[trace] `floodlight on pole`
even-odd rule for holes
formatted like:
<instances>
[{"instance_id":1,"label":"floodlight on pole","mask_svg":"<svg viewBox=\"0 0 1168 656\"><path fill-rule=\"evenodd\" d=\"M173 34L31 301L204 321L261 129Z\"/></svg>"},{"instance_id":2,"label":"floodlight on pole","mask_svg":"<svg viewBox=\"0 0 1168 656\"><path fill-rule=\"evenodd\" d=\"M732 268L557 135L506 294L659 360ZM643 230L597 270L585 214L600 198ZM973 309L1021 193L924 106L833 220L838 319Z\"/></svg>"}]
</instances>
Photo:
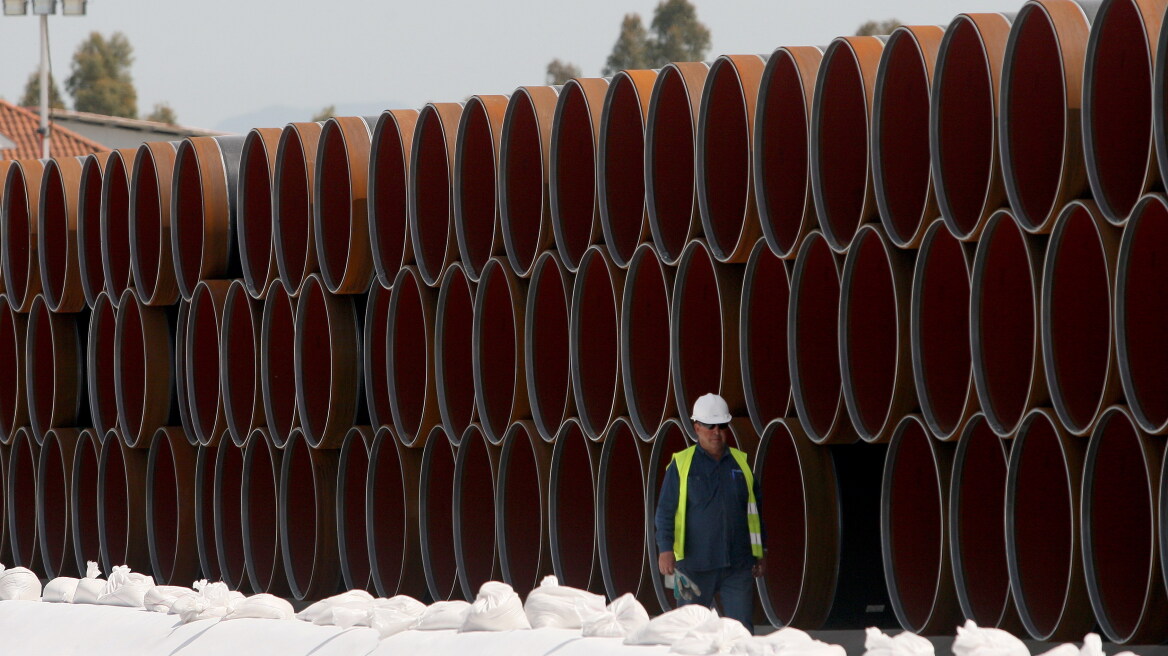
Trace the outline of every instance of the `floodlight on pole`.
<instances>
[{"instance_id":1,"label":"floodlight on pole","mask_svg":"<svg viewBox=\"0 0 1168 656\"><path fill-rule=\"evenodd\" d=\"M3 0L3 12L5 16L27 15L27 0Z\"/></svg>"},{"instance_id":2,"label":"floodlight on pole","mask_svg":"<svg viewBox=\"0 0 1168 656\"><path fill-rule=\"evenodd\" d=\"M63 7L62 14L66 16L84 16L87 12L87 0L62 0Z\"/></svg>"},{"instance_id":3,"label":"floodlight on pole","mask_svg":"<svg viewBox=\"0 0 1168 656\"><path fill-rule=\"evenodd\" d=\"M33 10L34 15L43 16L51 15L56 13L56 0L32 0Z\"/></svg>"}]
</instances>

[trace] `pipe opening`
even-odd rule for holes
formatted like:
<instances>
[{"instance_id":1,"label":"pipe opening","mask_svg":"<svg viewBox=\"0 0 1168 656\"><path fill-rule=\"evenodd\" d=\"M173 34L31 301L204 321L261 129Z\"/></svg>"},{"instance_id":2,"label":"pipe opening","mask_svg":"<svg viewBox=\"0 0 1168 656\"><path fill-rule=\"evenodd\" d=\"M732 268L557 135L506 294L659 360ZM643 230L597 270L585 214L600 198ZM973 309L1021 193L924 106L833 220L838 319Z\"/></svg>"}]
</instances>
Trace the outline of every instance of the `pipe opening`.
<instances>
[{"instance_id":1,"label":"pipe opening","mask_svg":"<svg viewBox=\"0 0 1168 656\"><path fill-rule=\"evenodd\" d=\"M250 586L255 593L271 593L278 594L287 592L283 577L283 563L280 559L280 540L277 508L279 500L279 451L275 451L265 431L257 430L250 434L246 448L242 473L244 490L242 517L244 530L245 558Z\"/></svg>"},{"instance_id":2,"label":"pipe opening","mask_svg":"<svg viewBox=\"0 0 1168 656\"><path fill-rule=\"evenodd\" d=\"M219 450L227 440L222 440L218 447L199 446L196 469L195 496L196 532L201 574L208 579L220 580L224 578L220 565L215 534L215 502L214 488Z\"/></svg>"},{"instance_id":3,"label":"pipe opening","mask_svg":"<svg viewBox=\"0 0 1168 656\"><path fill-rule=\"evenodd\" d=\"M328 302L327 293L321 284L307 284L303 288L296 310L297 378L296 393L301 422L307 435L315 436L318 440L325 430L333 403L333 371L334 351L341 346L336 343L333 322L342 320L332 312Z\"/></svg>"},{"instance_id":4,"label":"pipe opening","mask_svg":"<svg viewBox=\"0 0 1168 656\"><path fill-rule=\"evenodd\" d=\"M282 508L280 514L283 540L282 544L285 568L294 596L302 597L312 581L317 560L317 533L323 528L317 524L320 500L317 493L312 460L307 441L302 438L292 437L283 453L281 491Z\"/></svg>"},{"instance_id":5,"label":"pipe opening","mask_svg":"<svg viewBox=\"0 0 1168 656\"><path fill-rule=\"evenodd\" d=\"M854 413L859 420L857 428L866 434L874 436L882 432L882 427L899 419L891 416L897 384L898 364L901 356L900 323L901 303L895 284L893 266L881 235L873 229L864 229L857 235L848 253L849 266L845 264L845 277L841 309L843 313L846 377L846 388L850 393Z\"/></svg>"},{"instance_id":6,"label":"pipe opening","mask_svg":"<svg viewBox=\"0 0 1168 656\"><path fill-rule=\"evenodd\" d=\"M750 187L750 134L747 116L747 104L740 77L733 63L727 59L718 59L710 70L703 99L700 152L702 172L704 176L699 189L706 213L703 225L713 229L707 234L712 252L719 255L732 253L743 234Z\"/></svg>"},{"instance_id":7,"label":"pipe opening","mask_svg":"<svg viewBox=\"0 0 1168 656\"><path fill-rule=\"evenodd\" d=\"M15 433L9 453L7 484L8 526L12 559L15 566L22 566L36 570L40 570L40 560L38 550L36 511L37 465L39 450L29 430L22 428Z\"/></svg>"},{"instance_id":8,"label":"pipe opening","mask_svg":"<svg viewBox=\"0 0 1168 656\"><path fill-rule=\"evenodd\" d=\"M320 262L321 270L326 280L339 282L346 273L352 236L353 212L355 208L348 149L344 134L338 122L334 119L326 122L321 130L316 167L319 174L318 180L317 217L328 228L318 231L322 243L319 251L323 256Z\"/></svg>"},{"instance_id":9,"label":"pipe opening","mask_svg":"<svg viewBox=\"0 0 1168 656\"><path fill-rule=\"evenodd\" d=\"M642 246L634 256L629 268L622 300L621 315L620 345L625 395L631 421L643 439L655 432L663 419L672 414L670 390L671 375L669 346L671 277L651 247Z\"/></svg>"},{"instance_id":10,"label":"pipe opening","mask_svg":"<svg viewBox=\"0 0 1168 656\"><path fill-rule=\"evenodd\" d=\"M72 462L66 464L64 450L61 433L52 432L44 438L37 473L37 483L39 494L37 530L39 534L46 577L63 576L66 570L72 573L73 563L68 562L71 544L69 530L69 484L68 471Z\"/></svg>"},{"instance_id":11,"label":"pipe opening","mask_svg":"<svg viewBox=\"0 0 1168 656\"><path fill-rule=\"evenodd\" d=\"M560 255L568 263L578 264L588 246L594 241L594 224L597 207L595 153L595 138L591 114L583 88L577 82L569 81L563 88L560 95L554 139L554 157L555 215L558 221L560 238L557 244Z\"/></svg>"},{"instance_id":12,"label":"pipe opening","mask_svg":"<svg viewBox=\"0 0 1168 656\"><path fill-rule=\"evenodd\" d=\"M663 483L664 476L673 454L686 448L692 444L682 427L678 419L667 419L661 425L654 436L648 464L645 470L648 477L645 489L645 525L650 577L661 611L668 612L674 608L675 600L671 589L667 591L662 578L655 565L659 555L655 538L655 515L659 491ZM793 536L799 529L792 525L782 524ZM785 560L777 561L774 566L768 566L768 574L774 571L774 567L789 562ZM772 506L783 506L767 502L759 510L764 513ZM760 476L760 486L769 479ZM752 465L757 472L758 460ZM770 499L775 497L764 497Z\"/></svg>"},{"instance_id":13,"label":"pipe opening","mask_svg":"<svg viewBox=\"0 0 1168 656\"><path fill-rule=\"evenodd\" d=\"M41 272L45 296L51 306L59 306L66 291L66 282L69 259L69 210L60 164L52 159L45 168L42 189L38 243L38 250L43 266Z\"/></svg>"},{"instance_id":14,"label":"pipe opening","mask_svg":"<svg viewBox=\"0 0 1168 656\"><path fill-rule=\"evenodd\" d=\"M396 593L403 578L403 570L407 556L406 549L408 531L407 524L407 496L404 468L393 434L386 430L380 430L377 435L370 457L367 488L365 494L367 512L368 546L372 574L376 589L384 596L390 596Z\"/></svg>"},{"instance_id":15,"label":"pipe opening","mask_svg":"<svg viewBox=\"0 0 1168 656\"><path fill-rule=\"evenodd\" d=\"M923 221L932 217L925 216L931 194L929 136L930 88L930 72L920 45L909 30L898 30L893 34L885 48L882 64L882 76L876 92L879 123L876 127L879 149L876 163L881 179L880 189L884 212L883 217L890 236L898 243L909 243L919 230Z\"/></svg>"},{"instance_id":16,"label":"pipe opening","mask_svg":"<svg viewBox=\"0 0 1168 656\"><path fill-rule=\"evenodd\" d=\"M259 361L256 338L258 331L256 310L242 285L233 284L227 295L223 312L223 334L219 362L226 365L226 370L222 372L223 400L226 420L232 436L238 444L242 444L253 428L263 423L262 411L258 408L259 392Z\"/></svg>"},{"instance_id":17,"label":"pipe opening","mask_svg":"<svg viewBox=\"0 0 1168 656\"><path fill-rule=\"evenodd\" d=\"M82 435L74 455L70 485L70 514L74 556L78 573L84 572L87 560L100 561L100 537L98 495L99 475L99 458L101 446L95 434L85 431Z\"/></svg>"},{"instance_id":18,"label":"pipe opening","mask_svg":"<svg viewBox=\"0 0 1168 656\"><path fill-rule=\"evenodd\" d=\"M383 283L388 285L405 259L408 232L407 161L407 147L403 142L402 134L396 120L390 116L383 115L378 125L377 137L372 143L369 196L370 222L374 259Z\"/></svg>"},{"instance_id":19,"label":"pipe opening","mask_svg":"<svg viewBox=\"0 0 1168 656\"><path fill-rule=\"evenodd\" d=\"M139 155L136 159L131 197L132 213L130 238L134 247L132 255L136 260L136 275L141 278L135 281L144 297L150 298L158 285L162 258L162 237L161 233L164 210L161 203L160 187L162 182L153 151L145 145L139 148Z\"/></svg>"},{"instance_id":20,"label":"pipe opening","mask_svg":"<svg viewBox=\"0 0 1168 656\"><path fill-rule=\"evenodd\" d=\"M429 405L429 386L432 369L431 358L433 337L432 317L427 316L427 304L432 309L432 294L422 291L422 281L408 269L404 269L396 278L390 305L388 328L393 357L390 363L389 399L399 436L407 444L425 436L421 434Z\"/></svg>"},{"instance_id":21,"label":"pipe opening","mask_svg":"<svg viewBox=\"0 0 1168 656\"><path fill-rule=\"evenodd\" d=\"M541 477L542 473L534 451L534 442L538 437L530 434L526 426L518 422L508 432L503 445L499 475L499 509L502 514L500 521L501 534L499 538L501 558L509 584L521 595L525 596L537 586L540 572L548 568L542 561L543 553L542 537L544 524Z\"/></svg>"},{"instance_id":22,"label":"pipe opening","mask_svg":"<svg viewBox=\"0 0 1168 656\"><path fill-rule=\"evenodd\" d=\"M186 537L180 535L183 528L180 515L180 505L184 503L179 496L186 491L180 489L178 483L179 474L175 461L176 455L166 432L160 431L154 435L154 452L148 487L151 514L148 519L151 530L152 549L154 554L154 562L161 566L162 570L153 573L162 581L181 584L186 581L175 581L173 577L179 547L186 547L179 541Z\"/></svg>"},{"instance_id":23,"label":"pipe opening","mask_svg":"<svg viewBox=\"0 0 1168 656\"><path fill-rule=\"evenodd\" d=\"M785 253L794 253L808 210L809 181L808 140L808 103L803 80L793 57L781 50L767 69L760 87L756 134L756 160L759 164L756 172L760 217L776 245Z\"/></svg>"},{"instance_id":24,"label":"pipe opening","mask_svg":"<svg viewBox=\"0 0 1168 656\"><path fill-rule=\"evenodd\" d=\"M91 308L96 304L96 297L105 287L105 275L101 265L102 238L100 229L101 195L103 172L103 166L95 156L85 158L81 174L77 210L78 255L81 281L88 302Z\"/></svg>"},{"instance_id":25,"label":"pipe opening","mask_svg":"<svg viewBox=\"0 0 1168 656\"><path fill-rule=\"evenodd\" d=\"M626 592L639 593L646 560L646 530L643 516L627 510L639 500L644 504L644 485L638 441L627 421L619 420L613 423L605 437L600 463L597 487L598 535L602 568L606 590L611 600Z\"/></svg>"},{"instance_id":26,"label":"pipe opening","mask_svg":"<svg viewBox=\"0 0 1168 656\"><path fill-rule=\"evenodd\" d=\"M723 357L720 346L723 342L723 322L721 302L715 268L709 252L702 246L689 246L677 271L673 292L671 320L677 338L673 353L674 361L673 380L675 384L679 412L686 414L700 395L720 387ZM697 316L705 317L702 321L685 320ZM716 308L711 306L712 301L719 303Z\"/></svg>"},{"instance_id":27,"label":"pipe opening","mask_svg":"<svg viewBox=\"0 0 1168 656\"><path fill-rule=\"evenodd\" d=\"M421 531L423 538L423 554L430 595L437 601L448 599L459 596L455 591L458 581L453 527L454 517L452 510L455 469L455 452L446 435L433 431L427 441L421 476L420 499Z\"/></svg>"},{"instance_id":28,"label":"pipe opening","mask_svg":"<svg viewBox=\"0 0 1168 656\"><path fill-rule=\"evenodd\" d=\"M506 113L502 147L504 171L501 187L505 189L503 200L507 221L506 228L513 257L520 270L528 270L538 255L541 238L544 202L544 169L540 130L534 100L523 90L513 96Z\"/></svg>"},{"instance_id":29,"label":"pipe opening","mask_svg":"<svg viewBox=\"0 0 1168 656\"><path fill-rule=\"evenodd\" d=\"M243 588L246 580L246 563L243 538L242 507L244 502L242 492L244 457L243 449L237 446L230 440L221 440L214 464L214 530L216 549L222 579L233 589ZM311 512L298 512L297 516L309 516L305 521L312 521L315 515ZM297 489L312 491L312 484L303 482Z\"/></svg>"},{"instance_id":30,"label":"pipe opening","mask_svg":"<svg viewBox=\"0 0 1168 656\"><path fill-rule=\"evenodd\" d=\"M440 407L446 431L449 436L460 437L475 416L475 398L472 339L474 306L474 292L462 266L452 266L448 271L442 288L436 320L435 369Z\"/></svg>"},{"instance_id":31,"label":"pipe opening","mask_svg":"<svg viewBox=\"0 0 1168 656\"><path fill-rule=\"evenodd\" d=\"M868 108L864 83L856 53L845 43L837 41L828 50L823 59L816 90L815 153L817 168L812 180L818 182L816 204L825 233L840 245L848 244L861 223L866 219L864 215L868 186L869 149L868 144Z\"/></svg>"},{"instance_id":32,"label":"pipe opening","mask_svg":"<svg viewBox=\"0 0 1168 656\"><path fill-rule=\"evenodd\" d=\"M479 430L473 426L462 435L457 455L454 481L454 537L459 576L464 596L469 599L475 598L481 584L493 578L497 553L495 510L495 479L489 444Z\"/></svg>"},{"instance_id":33,"label":"pipe opening","mask_svg":"<svg viewBox=\"0 0 1168 656\"><path fill-rule=\"evenodd\" d=\"M91 316L87 344L88 370L88 391L91 416L96 433L103 435L117 424L117 408L114 388L118 375L114 366L117 347L116 340L116 312L107 294L99 294ZM3 333L6 326L3 313L0 313L0 354L9 340ZM0 366L4 364L4 358L0 355ZM6 410L3 416L10 416Z\"/></svg>"},{"instance_id":34,"label":"pipe opening","mask_svg":"<svg viewBox=\"0 0 1168 656\"><path fill-rule=\"evenodd\" d=\"M364 381L371 424L375 427L389 425L392 421L391 401L386 376L382 375L388 368L388 340L389 311L391 300L391 291L373 283L367 297L366 318L363 349L365 356ZM467 342L469 350L469 336Z\"/></svg>"},{"instance_id":35,"label":"pipe opening","mask_svg":"<svg viewBox=\"0 0 1168 656\"><path fill-rule=\"evenodd\" d=\"M494 252L497 215L495 141L487 111L482 102L476 97L472 97L467 103L463 111L464 116L458 138L456 185L455 192L457 196L456 208L462 230L464 266L475 272L480 272Z\"/></svg>"},{"instance_id":36,"label":"pipe opening","mask_svg":"<svg viewBox=\"0 0 1168 656\"><path fill-rule=\"evenodd\" d=\"M27 317L15 313L7 297L0 295L0 357L0 398L0 432L6 444L12 439L13 433L26 419L27 414L23 372L27 322Z\"/></svg>"},{"instance_id":37,"label":"pipe opening","mask_svg":"<svg viewBox=\"0 0 1168 656\"><path fill-rule=\"evenodd\" d=\"M126 440L132 444L142 432L146 412L145 395L147 388L147 346L142 312L137 297L130 293L124 295L118 315L121 330L116 330L117 344L116 373L118 418Z\"/></svg>"},{"instance_id":38,"label":"pipe opening","mask_svg":"<svg viewBox=\"0 0 1168 656\"><path fill-rule=\"evenodd\" d=\"M840 279L836 261L826 241L817 235L804 242L797 261L791 289L792 302L788 315L788 328L795 330L789 337L795 347L787 350L796 358L791 369L794 395L802 422L815 437L826 437L831 431L837 415L842 387L839 363L838 338L838 309L840 297Z\"/></svg>"},{"instance_id":39,"label":"pipe opening","mask_svg":"<svg viewBox=\"0 0 1168 656\"><path fill-rule=\"evenodd\" d=\"M178 147L173 176L174 212L172 229L178 233L178 239L173 242L177 247L173 252L176 272L182 289L193 290L201 278L205 233L206 209L204 203L200 164L197 153L189 140L184 140Z\"/></svg>"},{"instance_id":40,"label":"pipe opening","mask_svg":"<svg viewBox=\"0 0 1168 656\"><path fill-rule=\"evenodd\" d=\"M366 447L365 437L361 429L353 428L348 434L342 454L337 491L338 498L337 509L339 540L342 551L340 561L346 589L371 589L371 567L367 539L366 486L370 464L369 452Z\"/></svg>"},{"instance_id":41,"label":"pipe opening","mask_svg":"<svg viewBox=\"0 0 1168 656\"><path fill-rule=\"evenodd\" d=\"M287 356L296 349L295 304L281 283L270 288L265 305L260 343L262 363L262 388L266 417L273 439L278 446L282 446L297 423L296 390L295 383L296 372L294 359ZM320 348L309 349L311 357Z\"/></svg>"},{"instance_id":42,"label":"pipe opening","mask_svg":"<svg viewBox=\"0 0 1168 656\"><path fill-rule=\"evenodd\" d=\"M110 433L103 444L99 468L100 476L100 493L99 497L102 532L102 568L108 571L113 565L128 564L126 560L131 548L130 541L131 522L129 510L130 496L128 492L129 484L125 455L116 434Z\"/></svg>"},{"instance_id":43,"label":"pipe opening","mask_svg":"<svg viewBox=\"0 0 1168 656\"><path fill-rule=\"evenodd\" d=\"M261 296L271 275L273 239L272 230L272 170L264 140L258 132L251 132L247 137L241 158L238 188L240 212L238 229L241 246L240 250L244 280L247 284L249 292L255 297Z\"/></svg>"},{"instance_id":44,"label":"pipe opening","mask_svg":"<svg viewBox=\"0 0 1168 656\"><path fill-rule=\"evenodd\" d=\"M509 277L503 265L497 261L485 268L479 284L475 306L474 329L478 336L475 362L478 366L475 374L477 411L487 434L502 436L506 430L516 398L516 364L519 358L516 320Z\"/></svg>"},{"instance_id":45,"label":"pipe opening","mask_svg":"<svg viewBox=\"0 0 1168 656\"><path fill-rule=\"evenodd\" d=\"M66 380L57 381L58 357L65 360L67 353L57 353L54 320L44 299L34 302L28 318L28 330L26 334L26 370L28 391L29 421L34 433L44 434L53 424L57 411L57 385L61 386L61 396L65 396L65 389L70 383ZM79 364L74 357L72 370L80 372ZM80 381L74 380L72 386L77 387ZM70 315L57 315L64 318Z\"/></svg>"},{"instance_id":46,"label":"pipe opening","mask_svg":"<svg viewBox=\"0 0 1168 656\"><path fill-rule=\"evenodd\" d=\"M573 295L572 329L571 338L574 348L573 377L576 383L577 410L585 431L598 436L603 432L618 405L620 372L618 292L608 260L598 248L588 252L583 259L576 280Z\"/></svg>"},{"instance_id":47,"label":"pipe opening","mask_svg":"<svg viewBox=\"0 0 1168 656\"><path fill-rule=\"evenodd\" d=\"M130 186L126 160L119 151L114 151L107 162L103 183L101 203L101 249L106 288L110 293L111 301L117 304L130 283L130 253L129 244Z\"/></svg>"},{"instance_id":48,"label":"pipe opening","mask_svg":"<svg viewBox=\"0 0 1168 656\"><path fill-rule=\"evenodd\" d=\"M1160 433L1168 424L1168 348L1165 344L1161 327L1168 324L1168 290L1159 282L1168 279L1168 207L1163 200L1152 197L1137 206L1125 229L1117 272L1117 345L1125 393L1134 415L1144 429Z\"/></svg>"},{"instance_id":49,"label":"pipe opening","mask_svg":"<svg viewBox=\"0 0 1168 656\"><path fill-rule=\"evenodd\" d=\"M616 262L629 262L644 233L645 194L644 163L644 120L636 87L631 77L619 73L612 81L608 92L602 127L600 168L602 177L600 199L608 249Z\"/></svg>"},{"instance_id":50,"label":"pipe opening","mask_svg":"<svg viewBox=\"0 0 1168 656\"><path fill-rule=\"evenodd\" d=\"M3 198L4 234L3 251L5 284L14 306L25 307L31 299L26 298L30 282L32 227L29 222L34 218L34 208L30 206L28 185L23 165L17 164L9 167Z\"/></svg>"},{"instance_id":51,"label":"pipe opening","mask_svg":"<svg viewBox=\"0 0 1168 656\"><path fill-rule=\"evenodd\" d=\"M571 391L570 328L569 284L557 258L548 255L540 258L533 272L528 292L526 337L528 342L525 360L528 364L528 386L532 414L544 438L554 436L567 416Z\"/></svg>"},{"instance_id":52,"label":"pipe opening","mask_svg":"<svg viewBox=\"0 0 1168 656\"><path fill-rule=\"evenodd\" d=\"M765 501L760 509L764 525L771 527L783 527L781 531L772 530L768 546L767 570L760 591L764 606L769 605L774 616L783 624L789 624L800 609L804 597L805 573L809 549L818 549L825 545L808 545L807 540L809 531L808 500L805 488L805 476L815 472L804 472L805 463L796 444L798 437L792 434L785 424L770 424L762 439L754 466L761 494Z\"/></svg>"},{"instance_id":53,"label":"pipe opening","mask_svg":"<svg viewBox=\"0 0 1168 656\"><path fill-rule=\"evenodd\" d=\"M743 331L741 363L747 407L754 422L755 430L761 434L768 423L787 414L791 390L789 365L787 359L787 327L786 316L790 298L790 283L783 261L774 256L765 243L760 241L756 246L747 266L743 287L741 327Z\"/></svg>"},{"instance_id":54,"label":"pipe opening","mask_svg":"<svg viewBox=\"0 0 1168 656\"><path fill-rule=\"evenodd\" d=\"M648 182L647 196L650 218L656 223L655 244L666 261L676 261L681 255L686 245L694 215L695 195L695 132L692 107L685 79L675 67L665 66L657 78L648 126L652 177Z\"/></svg>"},{"instance_id":55,"label":"pipe opening","mask_svg":"<svg viewBox=\"0 0 1168 656\"><path fill-rule=\"evenodd\" d=\"M550 507L549 517L553 559L556 575L562 584L588 590L593 579L596 548L595 502L596 492L589 441L575 420L564 423L556 438L550 474Z\"/></svg>"},{"instance_id":56,"label":"pipe opening","mask_svg":"<svg viewBox=\"0 0 1168 656\"><path fill-rule=\"evenodd\" d=\"M450 222L450 177L448 153L441 116L432 106L427 106L419 117L416 130L413 158L411 211L411 234L414 239L414 248L419 268L435 279L444 264L448 246Z\"/></svg>"},{"instance_id":57,"label":"pipe opening","mask_svg":"<svg viewBox=\"0 0 1168 656\"><path fill-rule=\"evenodd\" d=\"M220 343L219 339L222 307L216 307L211 288L206 285L199 285L195 290L188 315L189 319L187 341L184 354L187 359L187 372L189 381L188 394L191 400L192 422L199 441L210 444L221 432L222 422L221 408L223 396L220 389ZM234 368L243 364L231 362L230 366Z\"/></svg>"},{"instance_id":58,"label":"pipe opening","mask_svg":"<svg viewBox=\"0 0 1168 656\"><path fill-rule=\"evenodd\" d=\"M292 288L292 292L298 291L304 281L310 255L309 246L311 235L312 190L309 185L309 165L300 133L295 127L284 127L277 156L274 197L276 201L273 213L272 234L276 255L281 273Z\"/></svg>"}]
</instances>

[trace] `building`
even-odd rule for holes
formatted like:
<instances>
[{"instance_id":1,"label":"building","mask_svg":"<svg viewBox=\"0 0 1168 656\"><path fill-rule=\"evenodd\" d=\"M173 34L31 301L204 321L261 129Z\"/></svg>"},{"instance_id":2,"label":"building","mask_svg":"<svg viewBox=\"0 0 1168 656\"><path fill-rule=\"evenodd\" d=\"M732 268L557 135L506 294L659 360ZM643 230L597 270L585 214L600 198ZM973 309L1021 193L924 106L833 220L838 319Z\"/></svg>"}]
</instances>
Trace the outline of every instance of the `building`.
<instances>
[{"instance_id":1,"label":"building","mask_svg":"<svg viewBox=\"0 0 1168 656\"><path fill-rule=\"evenodd\" d=\"M38 131L40 124L39 115L29 110L0 99L0 160L23 159L40 159L42 152L42 138ZM78 156L110 150L109 146L60 126L54 126L51 132L51 155L56 156Z\"/></svg>"},{"instance_id":2,"label":"building","mask_svg":"<svg viewBox=\"0 0 1168 656\"><path fill-rule=\"evenodd\" d=\"M187 137L202 136L219 136L227 133L135 119L131 119L62 109L50 109L50 119L56 128L64 128L105 146L110 149L135 148L144 142L179 141Z\"/></svg>"}]
</instances>

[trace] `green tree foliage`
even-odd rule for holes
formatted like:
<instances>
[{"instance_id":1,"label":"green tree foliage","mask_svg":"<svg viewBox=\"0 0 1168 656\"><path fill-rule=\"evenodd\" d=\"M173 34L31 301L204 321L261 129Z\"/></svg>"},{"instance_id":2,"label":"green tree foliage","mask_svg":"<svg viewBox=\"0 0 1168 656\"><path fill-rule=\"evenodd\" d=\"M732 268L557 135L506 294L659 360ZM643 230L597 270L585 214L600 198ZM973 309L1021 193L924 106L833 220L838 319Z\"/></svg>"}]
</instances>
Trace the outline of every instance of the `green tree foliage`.
<instances>
[{"instance_id":1,"label":"green tree foliage","mask_svg":"<svg viewBox=\"0 0 1168 656\"><path fill-rule=\"evenodd\" d=\"M610 75L625 69L639 69L658 68L674 61L701 61L705 59L711 43L711 32L697 17L695 8L689 0L662 0L655 8L650 31L646 30L639 14L627 14L623 17L619 36L603 70L603 75Z\"/></svg>"},{"instance_id":2,"label":"green tree foliage","mask_svg":"<svg viewBox=\"0 0 1168 656\"><path fill-rule=\"evenodd\" d=\"M177 115L171 106L167 103L163 102L154 105L154 109L146 118L146 120L171 125L177 125Z\"/></svg>"},{"instance_id":3,"label":"green tree foliage","mask_svg":"<svg viewBox=\"0 0 1168 656\"><path fill-rule=\"evenodd\" d=\"M856 31L855 36L874 36L889 35L898 27L903 24L896 18L892 18L882 21L869 20L862 24Z\"/></svg>"},{"instance_id":4,"label":"green tree foliage","mask_svg":"<svg viewBox=\"0 0 1168 656\"><path fill-rule=\"evenodd\" d=\"M568 62L564 62L557 58L551 61L547 66L546 73L546 84L551 85L562 85L572 78L581 77L581 72L579 67L572 63Z\"/></svg>"},{"instance_id":5,"label":"green tree foliage","mask_svg":"<svg viewBox=\"0 0 1168 656\"><path fill-rule=\"evenodd\" d=\"M127 37L120 32L116 32L108 39L98 32L91 32L88 38L79 45L73 57L71 74L64 84L74 100L76 110L126 118L137 118L137 96L130 72L130 67L133 62L133 49Z\"/></svg>"},{"instance_id":6,"label":"green tree foliage","mask_svg":"<svg viewBox=\"0 0 1168 656\"><path fill-rule=\"evenodd\" d=\"M612 51L606 61L602 74L608 76L625 69L643 69L652 67L649 50L648 36L639 14L625 14L622 22L619 35Z\"/></svg>"},{"instance_id":7,"label":"green tree foliage","mask_svg":"<svg viewBox=\"0 0 1168 656\"><path fill-rule=\"evenodd\" d=\"M315 114L311 119L312 122L321 122L326 121L336 115L336 108L335 103L324 108Z\"/></svg>"},{"instance_id":8,"label":"green tree foliage","mask_svg":"<svg viewBox=\"0 0 1168 656\"><path fill-rule=\"evenodd\" d=\"M25 87L24 92L19 104L24 107L39 107L40 103L40 77L38 72L33 72L29 77ZM54 77L50 75L49 94L49 104L52 109L65 109L66 107L58 85L57 85Z\"/></svg>"}]
</instances>

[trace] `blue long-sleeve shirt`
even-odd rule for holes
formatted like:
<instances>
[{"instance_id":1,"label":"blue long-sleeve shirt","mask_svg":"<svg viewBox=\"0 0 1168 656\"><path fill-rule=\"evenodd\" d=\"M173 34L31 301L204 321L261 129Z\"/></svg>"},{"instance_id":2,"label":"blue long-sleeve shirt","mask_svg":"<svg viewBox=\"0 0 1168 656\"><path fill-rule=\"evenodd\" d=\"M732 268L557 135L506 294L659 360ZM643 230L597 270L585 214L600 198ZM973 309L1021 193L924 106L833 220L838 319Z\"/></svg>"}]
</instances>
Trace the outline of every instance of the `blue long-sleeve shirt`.
<instances>
[{"instance_id":1,"label":"blue long-sleeve shirt","mask_svg":"<svg viewBox=\"0 0 1168 656\"><path fill-rule=\"evenodd\" d=\"M744 474L727 448L719 461L697 446L688 475L684 569L689 572L703 571L728 567L748 567L754 564L746 516L748 496ZM674 521L680 493L680 480L675 463L671 462L666 471L659 497L655 516L656 542L659 552L672 551L674 542ZM760 507L762 501L757 477L754 478L754 491L756 502ZM764 547L766 543L765 523L761 529Z\"/></svg>"}]
</instances>

